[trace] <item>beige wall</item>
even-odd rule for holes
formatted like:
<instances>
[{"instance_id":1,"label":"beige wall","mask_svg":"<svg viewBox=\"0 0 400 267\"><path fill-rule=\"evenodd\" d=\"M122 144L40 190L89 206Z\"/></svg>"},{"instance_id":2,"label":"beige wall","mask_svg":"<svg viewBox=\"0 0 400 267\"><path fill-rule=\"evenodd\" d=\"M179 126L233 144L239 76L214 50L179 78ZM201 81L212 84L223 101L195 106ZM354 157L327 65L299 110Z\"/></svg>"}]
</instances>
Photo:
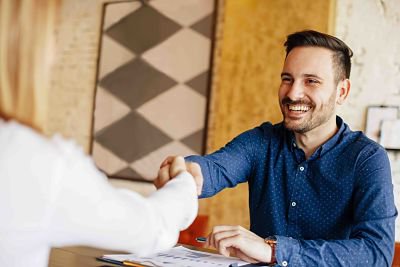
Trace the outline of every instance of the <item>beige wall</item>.
<instances>
[{"instance_id":1,"label":"beige wall","mask_svg":"<svg viewBox=\"0 0 400 267\"><path fill-rule=\"evenodd\" d=\"M371 0L337 0L337 15L335 31L337 36L343 39L354 51L353 65L351 77L352 87L349 98L340 110L340 114L353 130L365 130L366 111L369 105L389 105L400 106L400 37L398 33L400 28L400 2L396 0L375 1ZM388 152L391 164L396 206L400 208L400 152ZM396 240L400 242L400 220L396 221Z\"/></svg>"},{"instance_id":2,"label":"beige wall","mask_svg":"<svg viewBox=\"0 0 400 267\"><path fill-rule=\"evenodd\" d=\"M53 71L53 76L52 85L49 97L49 111L46 133L50 135L57 132L74 139L88 152L90 148L92 121L92 116L98 56L102 6L105 0L67 0L63 2L60 17L60 22L57 32L56 61Z\"/></svg>"}]
</instances>

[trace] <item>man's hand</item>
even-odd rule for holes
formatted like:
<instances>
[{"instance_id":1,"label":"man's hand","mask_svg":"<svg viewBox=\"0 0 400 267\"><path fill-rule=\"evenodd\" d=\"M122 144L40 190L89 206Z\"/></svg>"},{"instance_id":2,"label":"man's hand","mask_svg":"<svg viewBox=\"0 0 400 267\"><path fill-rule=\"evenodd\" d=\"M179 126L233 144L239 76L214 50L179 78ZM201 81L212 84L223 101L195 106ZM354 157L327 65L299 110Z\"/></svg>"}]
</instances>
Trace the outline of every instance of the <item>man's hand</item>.
<instances>
[{"instance_id":1,"label":"man's hand","mask_svg":"<svg viewBox=\"0 0 400 267\"><path fill-rule=\"evenodd\" d=\"M212 232L208 236L206 245L217 249L219 253L225 256L234 256L250 263L255 263L262 262L267 263L271 261L271 256L272 250L270 246L265 243L264 239L244 228L240 226L215 226Z\"/></svg>"},{"instance_id":2,"label":"man's hand","mask_svg":"<svg viewBox=\"0 0 400 267\"><path fill-rule=\"evenodd\" d=\"M185 162L182 156L168 156L161 164L158 174L158 176L153 182L157 189L161 188L163 186L170 180L174 178L177 174L175 170L176 169L182 168L182 163L185 168L184 170L188 171L194 178L195 180L198 195L200 195L202 191L203 181L203 177L200 166L196 163L192 162ZM178 166L179 163L179 168Z\"/></svg>"}]
</instances>

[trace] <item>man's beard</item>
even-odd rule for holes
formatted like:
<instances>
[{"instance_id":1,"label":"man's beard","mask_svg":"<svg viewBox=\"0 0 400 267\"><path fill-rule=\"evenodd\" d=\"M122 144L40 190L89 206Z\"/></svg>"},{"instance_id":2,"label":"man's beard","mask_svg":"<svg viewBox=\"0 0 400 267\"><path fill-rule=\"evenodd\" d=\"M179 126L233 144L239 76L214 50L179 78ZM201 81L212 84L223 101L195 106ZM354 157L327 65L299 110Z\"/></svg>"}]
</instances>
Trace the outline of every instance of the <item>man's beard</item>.
<instances>
[{"instance_id":1,"label":"man's beard","mask_svg":"<svg viewBox=\"0 0 400 267\"><path fill-rule=\"evenodd\" d=\"M315 104L311 102L301 101L293 101L286 97L282 101L282 105L293 104L305 104L312 107L308 112L312 112L306 115L302 120L304 120L303 122L299 123L294 122L290 119L286 119L284 112L282 112L284 117L284 124L287 129L301 134L308 132L325 123L331 118L334 113L335 104L336 98L336 91L334 91L330 97L327 104L324 104L319 111L315 110Z\"/></svg>"}]
</instances>

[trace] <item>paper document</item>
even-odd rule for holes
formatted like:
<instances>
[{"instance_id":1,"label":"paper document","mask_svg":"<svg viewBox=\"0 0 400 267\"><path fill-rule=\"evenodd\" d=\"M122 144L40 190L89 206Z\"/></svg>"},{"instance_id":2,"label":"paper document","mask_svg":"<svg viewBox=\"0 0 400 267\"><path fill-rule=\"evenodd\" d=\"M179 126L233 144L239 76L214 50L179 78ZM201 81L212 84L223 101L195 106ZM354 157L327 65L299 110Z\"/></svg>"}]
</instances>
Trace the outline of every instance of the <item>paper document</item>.
<instances>
[{"instance_id":1,"label":"paper document","mask_svg":"<svg viewBox=\"0 0 400 267\"><path fill-rule=\"evenodd\" d=\"M103 258L109 259L120 262L128 261L133 262L140 263L149 266L172 267L202 267L206 266L215 267L219 267L238 266L247 265L248 263L237 258L225 257L221 255L194 250L189 249L182 246L177 246L168 251L163 253L159 253L153 256L149 257L138 257L134 254L123 254L103 255L102 259Z\"/></svg>"}]
</instances>

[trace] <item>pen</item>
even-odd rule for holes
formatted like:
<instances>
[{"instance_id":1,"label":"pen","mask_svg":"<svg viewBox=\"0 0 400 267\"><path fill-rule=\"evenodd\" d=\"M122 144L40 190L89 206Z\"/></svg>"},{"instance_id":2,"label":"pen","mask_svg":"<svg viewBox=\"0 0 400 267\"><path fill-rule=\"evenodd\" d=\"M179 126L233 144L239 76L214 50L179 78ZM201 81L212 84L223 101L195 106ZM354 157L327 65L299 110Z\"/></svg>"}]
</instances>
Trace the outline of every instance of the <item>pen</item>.
<instances>
[{"instance_id":1,"label":"pen","mask_svg":"<svg viewBox=\"0 0 400 267\"><path fill-rule=\"evenodd\" d=\"M196 241L202 243L207 242L207 238L205 237L198 237L197 236Z\"/></svg>"},{"instance_id":2,"label":"pen","mask_svg":"<svg viewBox=\"0 0 400 267\"><path fill-rule=\"evenodd\" d=\"M137 267L143 267L143 265L138 263L135 263L130 261L124 260L126 261L120 261L103 257L98 257L95 259L102 261L118 265L126 266Z\"/></svg>"},{"instance_id":3,"label":"pen","mask_svg":"<svg viewBox=\"0 0 400 267\"><path fill-rule=\"evenodd\" d=\"M143 265L135 263L128 261L124 261L121 263L125 266L138 267L143 267Z\"/></svg>"}]
</instances>

